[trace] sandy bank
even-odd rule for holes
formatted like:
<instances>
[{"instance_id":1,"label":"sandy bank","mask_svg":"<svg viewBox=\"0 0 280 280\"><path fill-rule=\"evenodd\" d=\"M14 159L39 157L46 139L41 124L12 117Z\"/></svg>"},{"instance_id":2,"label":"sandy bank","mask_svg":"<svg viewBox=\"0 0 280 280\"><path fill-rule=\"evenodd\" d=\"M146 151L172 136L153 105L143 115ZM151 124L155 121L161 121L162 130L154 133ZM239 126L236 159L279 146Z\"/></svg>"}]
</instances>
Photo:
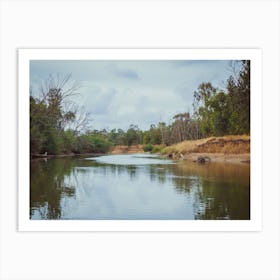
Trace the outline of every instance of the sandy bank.
<instances>
[{"instance_id":1,"label":"sandy bank","mask_svg":"<svg viewBox=\"0 0 280 280\"><path fill-rule=\"evenodd\" d=\"M196 161L200 157L209 157L212 161L219 162L242 163L250 163L250 136L246 135L227 135L229 136L217 137L211 137L197 140L185 141L169 146L163 149L163 153L170 158L176 159L180 159Z\"/></svg>"},{"instance_id":2,"label":"sandy bank","mask_svg":"<svg viewBox=\"0 0 280 280\"><path fill-rule=\"evenodd\" d=\"M128 146L124 146L118 145L120 146L115 146L111 152L109 153L114 154L129 154L138 153L142 153L144 152L143 147L143 145L136 145Z\"/></svg>"},{"instance_id":3,"label":"sandy bank","mask_svg":"<svg viewBox=\"0 0 280 280\"><path fill-rule=\"evenodd\" d=\"M250 164L250 155L249 153L235 154L214 153L187 153L182 156L181 159L193 161L195 161L200 157L208 157L210 158L212 162L234 163L245 164Z\"/></svg>"}]
</instances>

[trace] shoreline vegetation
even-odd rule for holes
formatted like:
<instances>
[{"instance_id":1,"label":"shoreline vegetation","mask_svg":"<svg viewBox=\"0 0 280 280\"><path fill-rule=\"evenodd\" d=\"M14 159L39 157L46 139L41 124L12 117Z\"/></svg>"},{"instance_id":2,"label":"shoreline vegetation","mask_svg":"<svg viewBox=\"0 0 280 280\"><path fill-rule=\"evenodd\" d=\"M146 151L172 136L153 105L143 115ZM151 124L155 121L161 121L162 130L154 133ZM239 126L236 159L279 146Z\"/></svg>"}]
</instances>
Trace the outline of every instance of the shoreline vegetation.
<instances>
[{"instance_id":1,"label":"shoreline vegetation","mask_svg":"<svg viewBox=\"0 0 280 280\"><path fill-rule=\"evenodd\" d=\"M229 136L217 137L211 137L203 139L184 141L170 146L160 145L152 145L152 151L145 151L145 148L149 145L130 145L132 146L120 145L114 146L111 150L105 153L91 153L77 154L73 153L54 155L40 154L34 157L34 154L32 159L41 158L54 158L80 156L95 156L107 154L123 154L152 153L162 155L160 156L171 158L175 160L183 160L196 161L200 158L208 158L213 162L236 163L250 164L250 136L246 135L227 135Z\"/></svg>"},{"instance_id":2,"label":"shoreline vegetation","mask_svg":"<svg viewBox=\"0 0 280 280\"><path fill-rule=\"evenodd\" d=\"M241 163L250 164L250 136L246 135L227 135L229 136L217 137L211 137L203 139L195 140L184 141L170 146L158 145L153 146L155 153L177 160L184 160L197 161L200 157L206 158L210 158L211 161L216 162ZM143 153L146 145L135 145L133 146L118 146L114 147L110 154L120 154ZM153 153L153 150L150 152Z\"/></svg>"}]
</instances>

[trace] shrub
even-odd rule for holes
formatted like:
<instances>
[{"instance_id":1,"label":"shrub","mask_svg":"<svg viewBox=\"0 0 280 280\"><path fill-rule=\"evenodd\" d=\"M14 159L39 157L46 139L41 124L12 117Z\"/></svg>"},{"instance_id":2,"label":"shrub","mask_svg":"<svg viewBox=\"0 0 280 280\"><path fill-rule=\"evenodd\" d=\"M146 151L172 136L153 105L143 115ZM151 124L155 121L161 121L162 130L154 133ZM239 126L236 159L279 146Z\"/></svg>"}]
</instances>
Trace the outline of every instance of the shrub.
<instances>
[{"instance_id":1,"label":"shrub","mask_svg":"<svg viewBox=\"0 0 280 280\"><path fill-rule=\"evenodd\" d=\"M153 148L153 145L149 144L146 144L143 148L144 152L151 152Z\"/></svg>"},{"instance_id":2,"label":"shrub","mask_svg":"<svg viewBox=\"0 0 280 280\"><path fill-rule=\"evenodd\" d=\"M162 151L165 147L165 145L155 145L154 147L153 145L152 152L153 153L162 153Z\"/></svg>"}]
</instances>

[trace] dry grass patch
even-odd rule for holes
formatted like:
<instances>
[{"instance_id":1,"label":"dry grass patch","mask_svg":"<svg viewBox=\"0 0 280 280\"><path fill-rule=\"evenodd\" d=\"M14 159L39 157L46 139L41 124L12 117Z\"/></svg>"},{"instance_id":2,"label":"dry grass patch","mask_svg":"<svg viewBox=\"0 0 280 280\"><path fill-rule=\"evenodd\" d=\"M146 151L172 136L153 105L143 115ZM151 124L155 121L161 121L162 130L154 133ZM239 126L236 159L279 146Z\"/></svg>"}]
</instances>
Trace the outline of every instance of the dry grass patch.
<instances>
[{"instance_id":1,"label":"dry grass patch","mask_svg":"<svg viewBox=\"0 0 280 280\"><path fill-rule=\"evenodd\" d=\"M165 154L173 153L177 154L196 153L214 153L233 154L237 154L250 153L250 136L246 135L227 135L229 136L217 137L211 137L203 139L190 141L184 141L180 143L167 147L161 151Z\"/></svg>"}]
</instances>

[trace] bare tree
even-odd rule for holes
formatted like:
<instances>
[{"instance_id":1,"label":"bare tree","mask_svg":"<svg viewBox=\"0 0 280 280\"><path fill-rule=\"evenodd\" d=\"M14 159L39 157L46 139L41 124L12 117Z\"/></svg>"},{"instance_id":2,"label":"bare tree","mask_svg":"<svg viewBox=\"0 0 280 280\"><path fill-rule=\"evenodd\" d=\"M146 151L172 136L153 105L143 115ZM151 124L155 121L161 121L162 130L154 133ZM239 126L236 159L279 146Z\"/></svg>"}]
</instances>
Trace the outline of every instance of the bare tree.
<instances>
[{"instance_id":1,"label":"bare tree","mask_svg":"<svg viewBox=\"0 0 280 280\"><path fill-rule=\"evenodd\" d=\"M67 75L61 78L59 74L57 74L55 78L53 75L49 75L48 79L45 81L41 83L40 92L40 98L43 102L47 102L49 97L50 97L50 94L55 92L61 99L62 102L66 102L68 98L79 94L78 91L80 89L81 85L80 83L74 80L71 80L72 75L70 74Z\"/></svg>"},{"instance_id":2,"label":"bare tree","mask_svg":"<svg viewBox=\"0 0 280 280\"><path fill-rule=\"evenodd\" d=\"M87 113L85 109L83 106L79 106L76 104L72 104L72 108L71 108L70 112L72 112L75 117L72 120L71 118L71 122L68 122L65 127L66 128L73 130L74 133L77 134L81 132L85 132L89 130L90 129L92 120L91 115L88 111Z\"/></svg>"},{"instance_id":3,"label":"bare tree","mask_svg":"<svg viewBox=\"0 0 280 280\"><path fill-rule=\"evenodd\" d=\"M54 77L53 75L49 75L48 79L41 83L39 98L36 99L36 103L46 108L45 113L47 117L46 120L52 124L57 130L61 132L67 129L73 130L76 134L79 132L85 131L89 129L91 120L90 113L86 112L84 108L76 104L71 98L79 94L78 90L80 89L81 85L80 83L76 81L71 79L71 74L62 77L58 74ZM33 106L30 113L33 115L39 113L38 110L42 110L40 106ZM30 88L30 93L32 96L32 88Z\"/></svg>"}]
</instances>

